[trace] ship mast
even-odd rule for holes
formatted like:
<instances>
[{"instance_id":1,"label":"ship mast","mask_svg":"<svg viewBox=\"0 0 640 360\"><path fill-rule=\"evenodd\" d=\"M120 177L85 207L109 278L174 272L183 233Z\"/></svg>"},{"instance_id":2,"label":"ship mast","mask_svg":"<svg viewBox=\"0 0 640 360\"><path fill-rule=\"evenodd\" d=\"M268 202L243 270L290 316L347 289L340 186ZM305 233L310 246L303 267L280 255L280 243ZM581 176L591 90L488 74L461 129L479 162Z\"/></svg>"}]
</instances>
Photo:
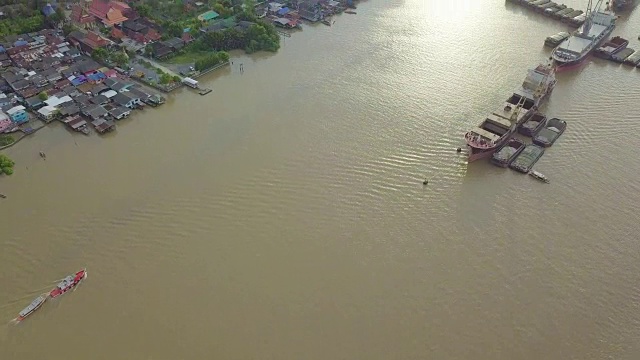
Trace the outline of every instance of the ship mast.
<instances>
[{"instance_id":1,"label":"ship mast","mask_svg":"<svg viewBox=\"0 0 640 360\"><path fill-rule=\"evenodd\" d=\"M594 7L593 4L593 0L589 0L585 14L585 21L582 27L581 35L588 37L588 35L592 25L593 13L593 9L599 10L600 7L602 3L602 0L596 0L596 3Z\"/></svg>"},{"instance_id":2,"label":"ship mast","mask_svg":"<svg viewBox=\"0 0 640 360\"><path fill-rule=\"evenodd\" d=\"M589 0L588 3L585 15L585 21L582 27L582 31L581 34L585 37L587 37L589 33L592 23L591 16L592 18L592 0Z\"/></svg>"}]
</instances>

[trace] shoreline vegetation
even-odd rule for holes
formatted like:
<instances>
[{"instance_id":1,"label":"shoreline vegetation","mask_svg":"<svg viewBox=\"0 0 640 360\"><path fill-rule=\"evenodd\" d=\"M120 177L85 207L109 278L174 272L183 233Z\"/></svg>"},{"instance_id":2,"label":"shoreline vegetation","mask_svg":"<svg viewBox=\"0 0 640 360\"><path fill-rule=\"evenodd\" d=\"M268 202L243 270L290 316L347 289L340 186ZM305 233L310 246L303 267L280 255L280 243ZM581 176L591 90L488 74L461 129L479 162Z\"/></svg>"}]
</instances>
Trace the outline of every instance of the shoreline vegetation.
<instances>
[{"instance_id":1,"label":"shoreline vegetation","mask_svg":"<svg viewBox=\"0 0 640 360\"><path fill-rule=\"evenodd\" d=\"M7 156L3 154L0 154L0 174L11 175L12 175L14 171L13 168L15 164L16 163Z\"/></svg>"},{"instance_id":2,"label":"shoreline vegetation","mask_svg":"<svg viewBox=\"0 0 640 360\"><path fill-rule=\"evenodd\" d=\"M144 55L148 58L155 58L165 65L190 65L187 71L178 71L181 75L190 76L213 68L229 60L227 51L236 50L244 50L248 55L260 51L277 52L280 47L280 35L274 25L256 16L256 0L214 0L210 10L218 16L211 22L198 20L198 13L203 11L203 8L181 7L176 3L161 2L154 0L148 0L144 3L133 7L137 12L162 26L165 31L163 37L189 38L184 47L166 56L158 57L151 46L144 47ZM212 31L201 31L207 28L216 28ZM216 53L221 61L214 59Z\"/></svg>"}]
</instances>

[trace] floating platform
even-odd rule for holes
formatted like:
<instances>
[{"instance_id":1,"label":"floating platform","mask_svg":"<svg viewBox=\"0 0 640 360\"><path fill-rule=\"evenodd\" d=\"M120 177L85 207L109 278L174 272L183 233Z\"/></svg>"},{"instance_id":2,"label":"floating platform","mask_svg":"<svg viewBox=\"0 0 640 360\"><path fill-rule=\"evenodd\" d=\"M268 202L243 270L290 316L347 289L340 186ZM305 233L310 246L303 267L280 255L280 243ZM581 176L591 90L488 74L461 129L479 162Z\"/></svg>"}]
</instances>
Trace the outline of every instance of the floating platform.
<instances>
[{"instance_id":1,"label":"floating platform","mask_svg":"<svg viewBox=\"0 0 640 360\"><path fill-rule=\"evenodd\" d=\"M570 8L567 5L558 3L548 0L506 0L506 1L526 7L544 15L548 17L560 20L568 24L578 27L584 23L586 17L583 11Z\"/></svg>"},{"instance_id":2,"label":"floating platform","mask_svg":"<svg viewBox=\"0 0 640 360\"><path fill-rule=\"evenodd\" d=\"M201 88L200 90L199 88L198 94L202 96L206 95L212 92L214 90L206 88Z\"/></svg>"}]
</instances>

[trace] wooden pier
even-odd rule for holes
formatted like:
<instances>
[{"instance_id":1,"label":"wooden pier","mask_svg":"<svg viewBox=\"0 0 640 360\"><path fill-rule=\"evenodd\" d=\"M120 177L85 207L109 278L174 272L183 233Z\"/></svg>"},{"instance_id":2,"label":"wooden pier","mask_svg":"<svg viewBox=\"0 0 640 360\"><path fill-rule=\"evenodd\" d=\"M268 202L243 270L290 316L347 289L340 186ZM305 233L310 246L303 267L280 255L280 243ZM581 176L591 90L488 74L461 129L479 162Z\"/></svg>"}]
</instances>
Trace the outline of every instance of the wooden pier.
<instances>
[{"instance_id":1,"label":"wooden pier","mask_svg":"<svg viewBox=\"0 0 640 360\"><path fill-rule=\"evenodd\" d=\"M582 10L576 10L565 5L554 2L550 0L505 0L508 2L520 5L551 18L557 19L572 26L579 27L584 23L586 16Z\"/></svg>"}]
</instances>

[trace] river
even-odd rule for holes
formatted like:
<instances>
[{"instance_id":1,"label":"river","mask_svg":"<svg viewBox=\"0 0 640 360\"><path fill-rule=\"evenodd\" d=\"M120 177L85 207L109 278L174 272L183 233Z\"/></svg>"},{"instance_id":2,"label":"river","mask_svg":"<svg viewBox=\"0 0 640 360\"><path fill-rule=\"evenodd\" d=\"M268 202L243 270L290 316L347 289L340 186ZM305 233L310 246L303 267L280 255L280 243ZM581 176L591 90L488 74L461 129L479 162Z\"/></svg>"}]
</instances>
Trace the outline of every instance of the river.
<instances>
[{"instance_id":1,"label":"river","mask_svg":"<svg viewBox=\"0 0 640 360\"><path fill-rule=\"evenodd\" d=\"M200 80L215 91L204 97L182 88L160 108L136 111L111 134L83 136L53 124L5 152L17 162L14 175L0 179L0 246L0 318L10 320L38 294L53 287L56 280L87 266L89 277L75 291L47 303L21 325L0 325L0 359L61 359L455 359L556 360L637 359L640 353L640 254L638 212L640 201L639 70L596 59L577 70L558 74L558 83L544 111L567 121L568 129L535 166L552 180L548 185L480 160L468 165L464 154L456 153L465 132L502 104L531 68L550 55L542 45L546 36L567 29L564 24L502 1L369 0L360 4L356 15L339 15L331 28L318 23L284 40L278 54L234 55L234 65ZM620 19L615 34L631 39L630 47L639 48L640 9ZM584 1L564 0L569 5L585 9Z\"/></svg>"}]
</instances>

